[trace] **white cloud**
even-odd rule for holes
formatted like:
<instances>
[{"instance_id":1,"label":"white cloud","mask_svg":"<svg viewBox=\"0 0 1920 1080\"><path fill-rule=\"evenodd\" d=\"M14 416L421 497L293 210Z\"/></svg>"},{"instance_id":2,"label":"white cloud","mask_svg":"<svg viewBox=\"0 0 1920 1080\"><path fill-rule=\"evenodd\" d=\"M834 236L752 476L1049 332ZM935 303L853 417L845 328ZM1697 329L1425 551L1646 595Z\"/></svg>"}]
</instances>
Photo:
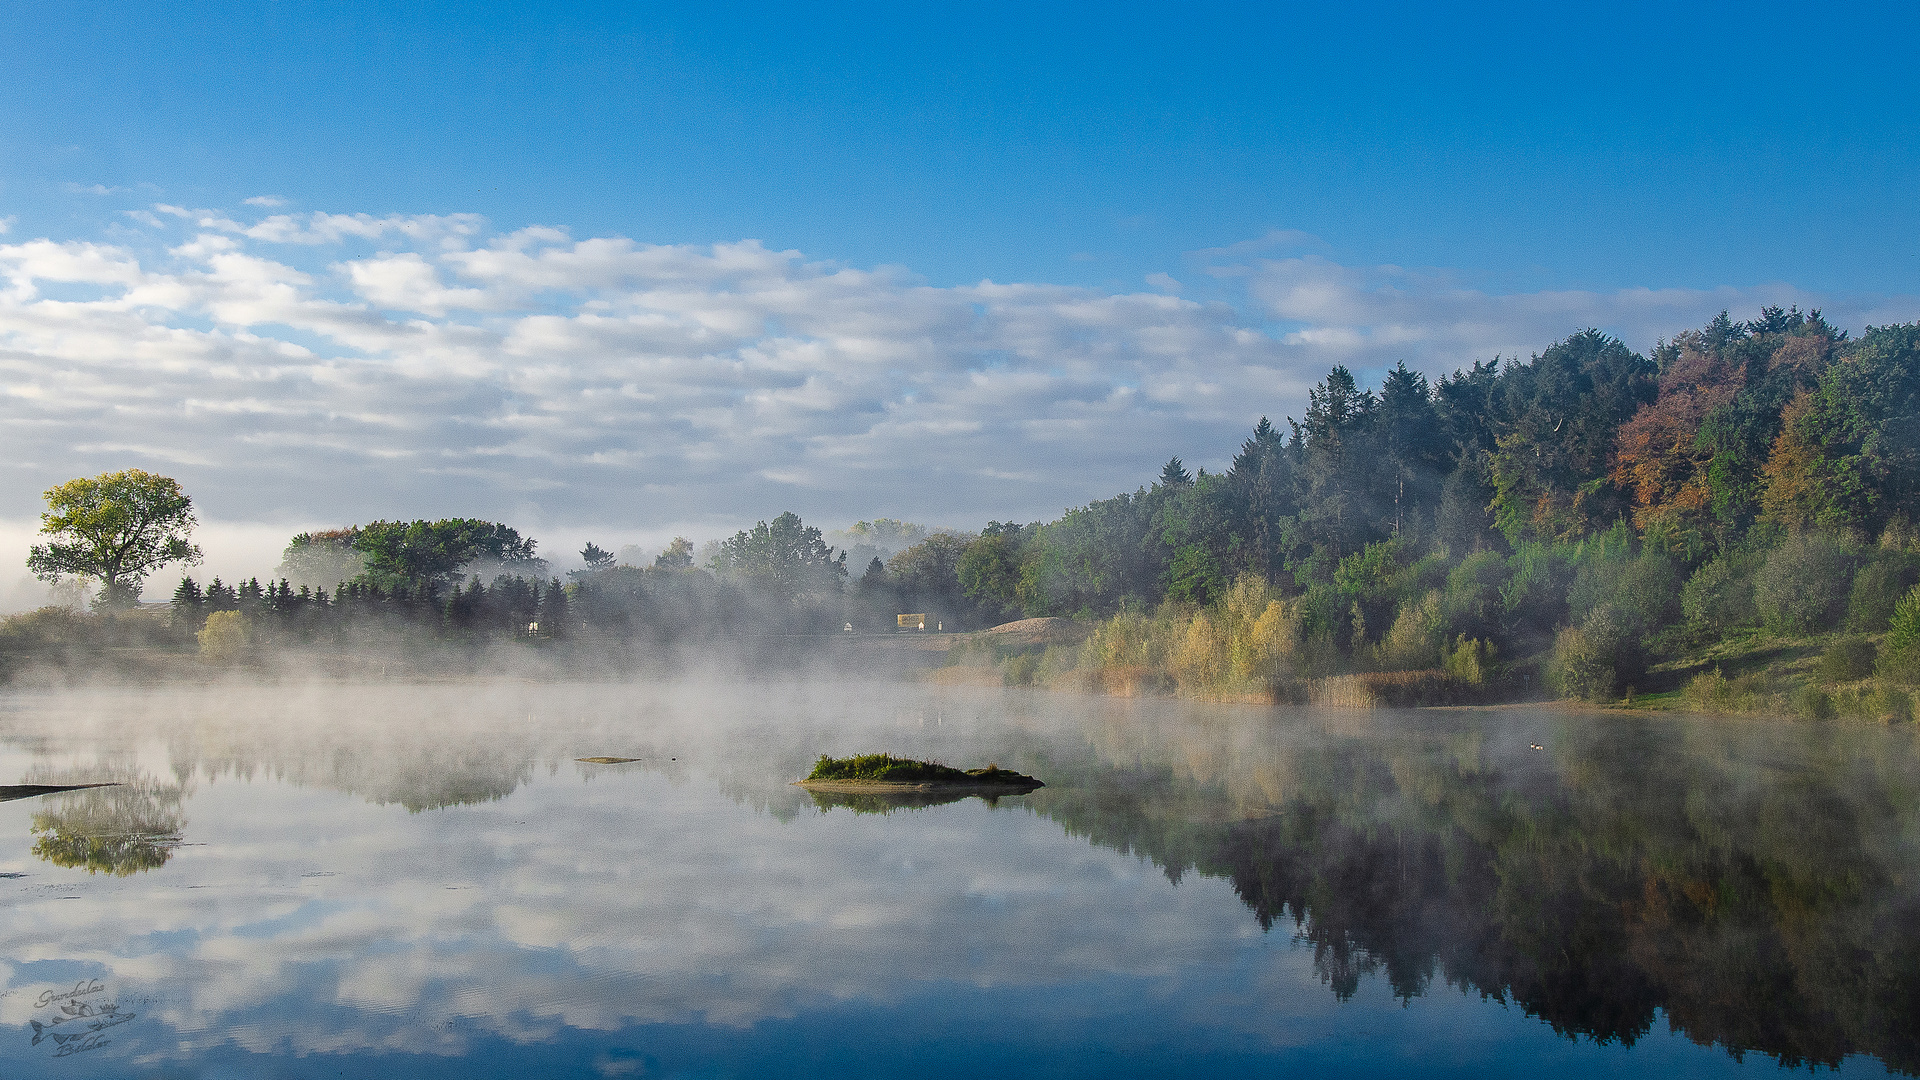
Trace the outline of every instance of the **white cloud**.
<instances>
[{"instance_id":1,"label":"white cloud","mask_svg":"<svg viewBox=\"0 0 1920 1080\"><path fill-rule=\"evenodd\" d=\"M1149 278L1159 293L992 281L937 289L896 268L849 268L748 240L710 245L656 245L535 227L497 235L474 215L273 214L251 222L160 203L135 220L172 237L165 248L41 238L0 245L0 406L6 466L0 473L0 516L30 517L43 489L70 476L136 465L170 471L216 519L347 523L381 516L463 514L507 519L527 532L573 534L581 522L651 537L667 523L707 522L712 535L790 508L827 526L883 514L966 528L987 519L1034 518L1141 483L1171 454L1214 467L1260 415L1298 414L1306 391L1334 362L1373 370L1403 359L1431 374L1497 354L1524 355L1591 324L1644 348L1725 308L1747 317L1769 302L1819 306L1846 328L1920 316L1914 298L1825 299L1788 287L1499 294L1469 287L1445 272L1345 266L1323 256L1257 257L1302 238L1281 233L1198 256L1198 268L1245 292L1243 304L1182 298L1171 276Z\"/></svg>"},{"instance_id":2,"label":"white cloud","mask_svg":"<svg viewBox=\"0 0 1920 1080\"><path fill-rule=\"evenodd\" d=\"M1248 292L1270 315L1291 325L1281 336L1282 343L1328 361L1375 369L1402 360L1431 372L1449 371L1473 359L1528 356L1581 329L1597 327L1642 350L1677 331L1702 325L1724 309L1738 318L1752 318L1766 305L1822 308L1830 321L1855 331L1870 323L1920 318L1920 297L1826 297L1784 284L1703 289L1626 288L1609 292L1573 290L1502 294L1471 288L1450 272L1386 266L1350 268L1316 256L1261 260L1233 271L1244 275Z\"/></svg>"},{"instance_id":3,"label":"white cloud","mask_svg":"<svg viewBox=\"0 0 1920 1080\"><path fill-rule=\"evenodd\" d=\"M261 195L248 198L244 200L244 205L272 208L281 207L287 205L287 200L283 197L271 195Z\"/></svg>"},{"instance_id":4,"label":"white cloud","mask_svg":"<svg viewBox=\"0 0 1920 1080\"><path fill-rule=\"evenodd\" d=\"M379 219L366 214L333 214L315 212L303 218L292 215L274 215L248 228L222 220L219 226L270 243L313 245L336 244L349 239L378 240L392 233L414 241L454 241L477 234L484 228L485 218L473 214L401 216L395 215Z\"/></svg>"},{"instance_id":5,"label":"white cloud","mask_svg":"<svg viewBox=\"0 0 1920 1080\"><path fill-rule=\"evenodd\" d=\"M1228 259L1241 258L1257 253L1281 249L1326 248L1325 242L1311 233L1290 229L1271 229L1262 236L1219 247L1204 249L1191 253L1195 257L1202 259Z\"/></svg>"}]
</instances>

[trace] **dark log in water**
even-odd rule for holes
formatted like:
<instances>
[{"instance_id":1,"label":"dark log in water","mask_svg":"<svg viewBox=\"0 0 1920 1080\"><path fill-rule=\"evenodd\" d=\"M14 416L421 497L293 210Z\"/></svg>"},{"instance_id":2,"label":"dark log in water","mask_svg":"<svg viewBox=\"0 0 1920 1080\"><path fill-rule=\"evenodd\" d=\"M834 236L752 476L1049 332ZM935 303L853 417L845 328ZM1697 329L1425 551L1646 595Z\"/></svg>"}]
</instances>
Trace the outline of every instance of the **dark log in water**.
<instances>
[{"instance_id":1,"label":"dark log in water","mask_svg":"<svg viewBox=\"0 0 1920 1080\"><path fill-rule=\"evenodd\" d=\"M28 785L0 786L0 801L10 801L69 791L116 786L121 786L115 783L94 783L74 785Z\"/></svg>"}]
</instances>

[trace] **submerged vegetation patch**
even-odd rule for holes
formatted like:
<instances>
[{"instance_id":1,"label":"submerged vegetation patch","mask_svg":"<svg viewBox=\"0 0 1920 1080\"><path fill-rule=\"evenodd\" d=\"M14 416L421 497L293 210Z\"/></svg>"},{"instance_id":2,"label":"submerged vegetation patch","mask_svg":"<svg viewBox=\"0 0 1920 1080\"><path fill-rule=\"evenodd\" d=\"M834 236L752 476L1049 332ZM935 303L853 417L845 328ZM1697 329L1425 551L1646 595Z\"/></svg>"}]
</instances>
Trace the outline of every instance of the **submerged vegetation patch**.
<instances>
[{"instance_id":1,"label":"submerged vegetation patch","mask_svg":"<svg viewBox=\"0 0 1920 1080\"><path fill-rule=\"evenodd\" d=\"M1032 777L991 764L982 769L962 770L936 762L902 758L882 753L838 758L822 755L803 784L822 783L975 787L985 786L1034 787L1045 786Z\"/></svg>"}]
</instances>

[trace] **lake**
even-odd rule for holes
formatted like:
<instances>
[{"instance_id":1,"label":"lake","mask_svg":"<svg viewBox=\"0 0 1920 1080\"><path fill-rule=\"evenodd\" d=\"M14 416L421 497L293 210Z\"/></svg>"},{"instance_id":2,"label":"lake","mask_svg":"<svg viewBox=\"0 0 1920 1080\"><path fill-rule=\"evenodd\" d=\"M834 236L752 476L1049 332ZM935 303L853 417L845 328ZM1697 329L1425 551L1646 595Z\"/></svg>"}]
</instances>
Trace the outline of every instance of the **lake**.
<instances>
[{"instance_id":1,"label":"lake","mask_svg":"<svg viewBox=\"0 0 1920 1080\"><path fill-rule=\"evenodd\" d=\"M1834 1065L1846 1076L1920 1072L1920 757L1914 729L1604 715L1538 708L1329 713L920 684L735 681L663 684L296 685L10 693L0 701L0 784L120 784L0 803L0 1076L578 1077L583 1076L1154 1076L1316 1072L1382 1076L1735 1075ZM875 751L1026 771L1049 785L1027 796L910 807L812 796L792 785L818 756Z\"/></svg>"}]
</instances>

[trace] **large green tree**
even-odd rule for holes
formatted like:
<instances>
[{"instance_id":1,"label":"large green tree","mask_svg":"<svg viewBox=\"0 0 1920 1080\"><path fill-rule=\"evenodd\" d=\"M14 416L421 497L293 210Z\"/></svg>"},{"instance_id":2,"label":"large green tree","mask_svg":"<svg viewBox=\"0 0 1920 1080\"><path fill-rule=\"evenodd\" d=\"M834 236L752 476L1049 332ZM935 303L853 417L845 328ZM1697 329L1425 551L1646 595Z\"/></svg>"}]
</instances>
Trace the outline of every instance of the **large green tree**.
<instances>
[{"instance_id":1,"label":"large green tree","mask_svg":"<svg viewBox=\"0 0 1920 1080\"><path fill-rule=\"evenodd\" d=\"M748 582L780 600L792 600L804 594L838 590L846 577L845 554L836 557L817 527L807 526L795 513L785 511L772 522L759 522L753 530L740 532L721 543L711 562L713 571Z\"/></svg>"},{"instance_id":2,"label":"large green tree","mask_svg":"<svg viewBox=\"0 0 1920 1080\"><path fill-rule=\"evenodd\" d=\"M100 582L101 590L95 603L103 608L124 607L137 603L146 576L168 562L197 563L202 554L188 539L197 523L191 501L175 479L134 469L71 480L44 492L48 508L40 517L49 542L31 546L27 567L40 578L54 583L68 576Z\"/></svg>"},{"instance_id":3,"label":"large green tree","mask_svg":"<svg viewBox=\"0 0 1920 1080\"><path fill-rule=\"evenodd\" d=\"M1019 588L1021 582L1024 541L1028 536L1019 524L993 521L967 547L956 564L955 573L964 593L991 621L1016 618L1021 614Z\"/></svg>"},{"instance_id":4,"label":"large green tree","mask_svg":"<svg viewBox=\"0 0 1920 1080\"><path fill-rule=\"evenodd\" d=\"M473 570L475 565L500 574L543 576L547 563L535 555L536 540L521 537L516 530L502 524L474 519L444 519L435 521L376 521L354 531L353 546L365 559L365 577L385 588L412 587L445 584L457 573Z\"/></svg>"}]
</instances>

